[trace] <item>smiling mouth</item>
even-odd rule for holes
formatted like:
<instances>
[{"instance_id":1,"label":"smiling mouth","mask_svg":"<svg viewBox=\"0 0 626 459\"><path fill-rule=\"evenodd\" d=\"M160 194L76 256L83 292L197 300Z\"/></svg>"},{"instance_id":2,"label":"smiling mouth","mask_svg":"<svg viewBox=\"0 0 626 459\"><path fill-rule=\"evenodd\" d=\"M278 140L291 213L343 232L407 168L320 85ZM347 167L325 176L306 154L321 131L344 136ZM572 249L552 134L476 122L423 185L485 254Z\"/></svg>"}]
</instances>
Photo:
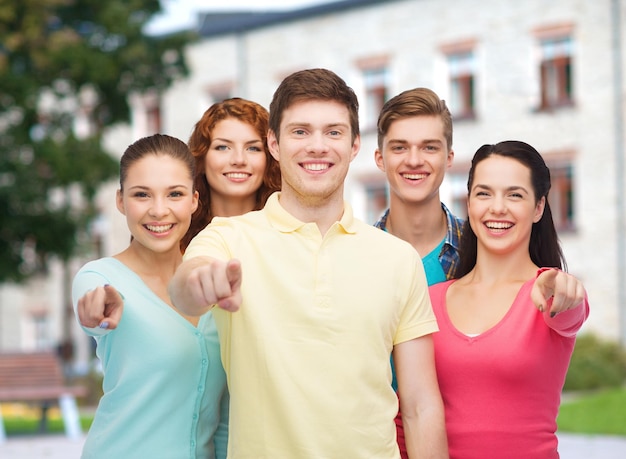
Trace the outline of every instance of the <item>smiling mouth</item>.
<instances>
[{"instance_id":1,"label":"smiling mouth","mask_svg":"<svg viewBox=\"0 0 626 459\"><path fill-rule=\"evenodd\" d=\"M300 165L306 170L311 171L321 171L329 169L332 165L328 163L304 163Z\"/></svg>"},{"instance_id":2,"label":"smiling mouth","mask_svg":"<svg viewBox=\"0 0 626 459\"><path fill-rule=\"evenodd\" d=\"M252 175L251 174L240 172L234 172L230 173L223 174L225 175L224 176L231 179L246 179L250 177Z\"/></svg>"},{"instance_id":3,"label":"smiling mouth","mask_svg":"<svg viewBox=\"0 0 626 459\"><path fill-rule=\"evenodd\" d=\"M514 226L512 225L514 224L507 222L489 222L485 223L485 225L488 229L496 231L503 231L509 229Z\"/></svg>"},{"instance_id":4,"label":"smiling mouth","mask_svg":"<svg viewBox=\"0 0 626 459\"><path fill-rule=\"evenodd\" d=\"M156 233L164 233L170 230L175 225L171 224L166 224L168 225L143 225L150 231Z\"/></svg>"},{"instance_id":5,"label":"smiling mouth","mask_svg":"<svg viewBox=\"0 0 626 459\"><path fill-rule=\"evenodd\" d=\"M410 173L405 173L403 174L400 175L405 179L412 180L419 180L427 178L428 175L426 174Z\"/></svg>"}]
</instances>

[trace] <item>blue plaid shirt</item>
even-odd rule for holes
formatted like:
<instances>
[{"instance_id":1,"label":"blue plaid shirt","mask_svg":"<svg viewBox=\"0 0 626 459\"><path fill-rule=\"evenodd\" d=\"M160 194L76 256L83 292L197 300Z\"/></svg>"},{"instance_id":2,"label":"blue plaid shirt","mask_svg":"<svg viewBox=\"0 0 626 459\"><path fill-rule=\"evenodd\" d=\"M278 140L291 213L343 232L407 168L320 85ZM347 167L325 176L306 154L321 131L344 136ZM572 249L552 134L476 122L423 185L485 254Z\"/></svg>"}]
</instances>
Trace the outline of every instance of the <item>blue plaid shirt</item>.
<instances>
[{"instance_id":1,"label":"blue plaid shirt","mask_svg":"<svg viewBox=\"0 0 626 459\"><path fill-rule=\"evenodd\" d=\"M446 215L448 228L442 248L438 258L445 273L448 280L453 278L457 267L459 263L459 247L464 221L451 213L445 205L441 202L441 207ZM373 225L387 232L386 224L389 213L389 209L387 209L378 221Z\"/></svg>"}]
</instances>

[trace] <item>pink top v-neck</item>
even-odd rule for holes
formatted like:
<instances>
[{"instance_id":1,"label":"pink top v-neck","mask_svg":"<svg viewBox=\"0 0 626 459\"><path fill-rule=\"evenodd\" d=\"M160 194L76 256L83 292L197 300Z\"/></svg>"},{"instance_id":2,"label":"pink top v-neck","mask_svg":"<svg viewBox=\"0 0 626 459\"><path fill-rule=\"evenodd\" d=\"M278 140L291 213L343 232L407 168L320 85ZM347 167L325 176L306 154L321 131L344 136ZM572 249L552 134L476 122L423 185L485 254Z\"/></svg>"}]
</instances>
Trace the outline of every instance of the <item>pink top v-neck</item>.
<instances>
[{"instance_id":1,"label":"pink top v-neck","mask_svg":"<svg viewBox=\"0 0 626 459\"><path fill-rule=\"evenodd\" d=\"M446 305L446 292L454 280L430 286L431 301L441 331L433 335L438 379L445 407L447 432L451 459L465 459L506 458L511 459L558 458L557 448L556 423L561 392L575 342L575 334L587 318L589 311L587 299L577 307L551 318L548 313L540 313L530 299L530 291L534 282L534 278L523 284L506 315L493 327L477 336L470 337L455 328L448 315Z\"/></svg>"}]
</instances>

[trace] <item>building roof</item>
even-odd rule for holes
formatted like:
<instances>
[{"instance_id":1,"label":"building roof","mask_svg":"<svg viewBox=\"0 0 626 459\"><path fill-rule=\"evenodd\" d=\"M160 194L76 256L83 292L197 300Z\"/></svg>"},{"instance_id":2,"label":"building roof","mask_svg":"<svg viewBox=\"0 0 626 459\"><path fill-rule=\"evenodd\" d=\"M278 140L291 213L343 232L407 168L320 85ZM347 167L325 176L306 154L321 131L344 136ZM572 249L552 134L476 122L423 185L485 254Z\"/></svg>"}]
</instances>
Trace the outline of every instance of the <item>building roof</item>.
<instances>
[{"instance_id":1,"label":"building roof","mask_svg":"<svg viewBox=\"0 0 626 459\"><path fill-rule=\"evenodd\" d=\"M198 35L205 38L228 34L245 32L255 29L271 26L276 24L330 14L371 5L380 4L391 0L342 0L308 7L285 11L260 12L254 11L228 12L208 12L200 13L198 19Z\"/></svg>"}]
</instances>

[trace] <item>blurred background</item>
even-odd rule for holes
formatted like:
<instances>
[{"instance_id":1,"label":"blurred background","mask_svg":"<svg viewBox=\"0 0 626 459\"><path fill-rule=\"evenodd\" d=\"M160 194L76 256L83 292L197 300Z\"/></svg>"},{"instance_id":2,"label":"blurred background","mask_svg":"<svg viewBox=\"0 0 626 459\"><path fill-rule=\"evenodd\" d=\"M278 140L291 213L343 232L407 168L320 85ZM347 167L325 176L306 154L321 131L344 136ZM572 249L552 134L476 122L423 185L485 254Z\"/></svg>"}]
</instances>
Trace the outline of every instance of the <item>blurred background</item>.
<instances>
[{"instance_id":1,"label":"blurred background","mask_svg":"<svg viewBox=\"0 0 626 459\"><path fill-rule=\"evenodd\" d=\"M372 224L388 204L385 177L374 165L377 114L386 100L406 89L422 86L435 90L447 102L453 114L455 162L442 187L442 199L457 215L465 216L466 182L470 158L481 145L511 139L527 141L542 153L552 172L551 204L570 272L584 281L590 298L591 316L582 331L568 379L569 390L623 385L626 374L626 217L624 121L626 86L625 63L626 6L622 0L384 0L226 2L183 0L92 1L0 0L0 315L0 352L54 350L62 358L67 378L82 378L97 371L92 341L77 327L71 306L70 285L74 273L86 261L122 251L130 235L114 203L119 156L137 138L160 132L187 140L196 121L213 102L237 95L268 106L274 90L285 76L300 68L327 67L343 77L359 96L363 146L348 175L346 194L358 217Z\"/></svg>"}]
</instances>

